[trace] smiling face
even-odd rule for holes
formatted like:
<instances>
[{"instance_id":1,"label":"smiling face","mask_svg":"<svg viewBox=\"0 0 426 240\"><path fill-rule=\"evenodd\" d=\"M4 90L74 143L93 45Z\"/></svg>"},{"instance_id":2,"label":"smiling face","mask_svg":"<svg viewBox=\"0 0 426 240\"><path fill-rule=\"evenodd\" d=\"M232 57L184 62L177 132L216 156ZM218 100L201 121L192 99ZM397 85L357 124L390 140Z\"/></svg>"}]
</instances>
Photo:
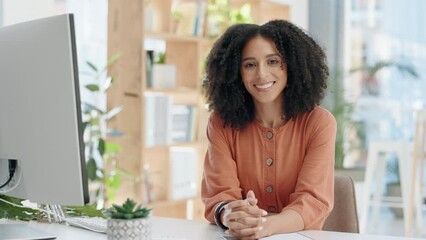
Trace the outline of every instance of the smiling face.
<instances>
[{"instance_id":1,"label":"smiling face","mask_svg":"<svg viewBox=\"0 0 426 240\"><path fill-rule=\"evenodd\" d=\"M256 36L247 42L243 50L242 55L241 67L240 70L244 86L253 98L255 105L259 107L259 104L269 104L271 103L275 105L281 106L283 97L283 91L287 83L287 72L286 65L280 53L276 48L275 43L271 40L260 36Z\"/></svg>"}]
</instances>

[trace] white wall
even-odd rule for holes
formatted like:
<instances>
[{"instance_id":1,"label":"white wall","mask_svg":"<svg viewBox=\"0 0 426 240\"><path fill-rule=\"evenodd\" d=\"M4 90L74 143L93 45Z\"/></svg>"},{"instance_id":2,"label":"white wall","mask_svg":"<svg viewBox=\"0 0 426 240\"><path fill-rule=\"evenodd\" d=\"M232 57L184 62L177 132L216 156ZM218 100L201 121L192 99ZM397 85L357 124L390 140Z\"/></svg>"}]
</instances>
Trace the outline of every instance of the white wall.
<instances>
[{"instance_id":1,"label":"white wall","mask_svg":"<svg viewBox=\"0 0 426 240\"><path fill-rule=\"evenodd\" d=\"M2 3L3 26L9 25L21 22L54 15L54 0L0 0Z\"/></svg>"},{"instance_id":2,"label":"white wall","mask_svg":"<svg viewBox=\"0 0 426 240\"><path fill-rule=\"evenodd\" d=\"M290 6L290 21L300 27L306 30L309 30L309 1L307 0L291 0L287 1Z\"/></svg>"},{"instance_id":3,"label":"white wall","mask_svg":"<svg viewBox=\"0 0 426 240\"><path fill-rule=\"evenodd\" d=\"M290 21L300 27L306 30L308 30L309 24L309 0L269 0L271 1L288 5L290 6Z\"/></svg>"}]
</instances>

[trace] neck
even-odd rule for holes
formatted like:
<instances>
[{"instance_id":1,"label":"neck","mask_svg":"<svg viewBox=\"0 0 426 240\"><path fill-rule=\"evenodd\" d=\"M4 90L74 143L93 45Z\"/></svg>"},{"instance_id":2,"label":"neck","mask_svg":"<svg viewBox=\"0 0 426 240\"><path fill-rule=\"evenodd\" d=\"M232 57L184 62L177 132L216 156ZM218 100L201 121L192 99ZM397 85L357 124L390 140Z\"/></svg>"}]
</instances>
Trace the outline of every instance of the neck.
<instances>
[{"instance_id":1,"label":"neck","mask_svg":"<svg viewBox=\"0 0 426 240\"><path fill-rule=\"evenodd\" d=\"M284 121L284 116L282 112L282 104L270 104L266 105L262 104L257 104L255 108L255 117L256 119L262 126L270 128L275 128L280 126L284 124L285 120Z\"/></svg>"}]
</instances>

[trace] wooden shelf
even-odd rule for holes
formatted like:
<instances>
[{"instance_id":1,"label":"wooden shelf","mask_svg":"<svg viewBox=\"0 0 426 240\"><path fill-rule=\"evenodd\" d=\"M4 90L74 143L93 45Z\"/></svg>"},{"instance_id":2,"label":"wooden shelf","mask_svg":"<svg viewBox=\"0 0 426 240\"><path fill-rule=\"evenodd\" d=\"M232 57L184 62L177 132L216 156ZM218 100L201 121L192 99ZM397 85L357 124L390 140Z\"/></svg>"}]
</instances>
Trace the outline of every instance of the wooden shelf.
<instances>
[{"instance_id":1,"label":"wooden shelf","mask_svg":"<svg viewBox=\"0 0 426 240\"><path fill-rule=\"evenodd\" d=\"M199 89L190 88L186 87L182 87L178 88L165 90L157 90L148 88L145 92L150 93L148 92L157 93L163 93L172 96L174 105L175 104L179 104L192 105L196 106L200 103L200 99L201 93Z\"/></svg>"},{"instance_id":2,"label":"wooden shelf","mask_svg":"<svg viewBox=\"0 0 426 240\"><path fill-rule=\"evenodd\" d=\"M109 72L118 79L108 92L108 106L124 106L125 110L109 122L109 127L115 128L124 132L127 137L116 141L123 149L117 156L118 167L126 169L136 177L123 180L115 201L122 202L128 197L136 199L139 203L143 201L147 186L144 177L145 166L149 166L151 183L154 191L154 202L149 204L155 216L199 219L203 219L203 206L200 196L200 187L203 169L203 163L208 144L205 134L209 113L205 107L205 99L202 93L202 63L211 47L214 40L202 37L177 35L171 32L172 12L172 7L178 0L144 1L133 0L127 1L111 0L108 10L108 53L110 57L120 52L124 55ZM163 93L173 98L173 104L191 105L195 109L195 119L189 123L194 124L195 141L151 147L145 147L146 137L155 135L147 135L146 122L158 124L154 121L146 116L154 116L161 118L156 115L150 115L147 111L158 113L151 109L158 109L146 107L145 93ZM170 149L174 146L191 147L195 149L197 156L197 173L196 177L197 197L180 200L171 200L170 167ZM176 65L176 74L175 89L159 90L147 88L146 59L147 54L144 47L145 39L159 39L165 41L165 63ZM268 18L288 18L288 7L269 0L231 0L231 6L240 6L245 3L250 3L252 7L252 15L254 22L260 23ZM148 7L152 18L152 31L146 31L147 23L145 14ZM200 0L183 0L197 2Z\"/></svg>"},{"instance_id":3,"label":"wooden shelf","mask_svg":"<svg viewBox=\"0 0 426 240\"><path fill-rule=\"evenodd\" d=\"M146 32L145 35L146 38L153 39L161 39L167 41L174 42L172 41L179 42L185 42L198 43L209 42L209 39L195 36L189 36L191 35L186 36L182 35L176 35L172 33L162 32Z\"/></svg>"}]
</instances>

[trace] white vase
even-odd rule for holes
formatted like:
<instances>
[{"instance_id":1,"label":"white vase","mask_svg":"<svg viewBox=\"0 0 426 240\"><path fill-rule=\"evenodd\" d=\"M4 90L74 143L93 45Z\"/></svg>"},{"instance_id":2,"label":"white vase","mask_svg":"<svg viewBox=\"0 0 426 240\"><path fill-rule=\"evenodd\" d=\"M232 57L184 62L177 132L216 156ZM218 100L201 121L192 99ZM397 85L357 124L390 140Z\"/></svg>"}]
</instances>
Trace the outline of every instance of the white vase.
<instances>
[{"instance_id":1,"label":"white vase","mask_svg":"<svg viewBox=\"0 0 426 240\"><path fill-rule=\"evenodd\" d=\"M120 240L124 239L129 240L152 240L151 232L152 226L151 218L149 217L145 218L132 219L128 220L126 219L108 219L107 224L107 240Z\"/></svg>"},{"instance_id":2,"label":"white vase","mask_svg":"<svg viewBox=\"0 0 426 240\"><path fill-rule=\"evenodd\" d=\"M176 87L176 65L170 64L155 64L153 65L152 74L152 88L157 90L172 89Z\"/></svg>"}]
</instances>

